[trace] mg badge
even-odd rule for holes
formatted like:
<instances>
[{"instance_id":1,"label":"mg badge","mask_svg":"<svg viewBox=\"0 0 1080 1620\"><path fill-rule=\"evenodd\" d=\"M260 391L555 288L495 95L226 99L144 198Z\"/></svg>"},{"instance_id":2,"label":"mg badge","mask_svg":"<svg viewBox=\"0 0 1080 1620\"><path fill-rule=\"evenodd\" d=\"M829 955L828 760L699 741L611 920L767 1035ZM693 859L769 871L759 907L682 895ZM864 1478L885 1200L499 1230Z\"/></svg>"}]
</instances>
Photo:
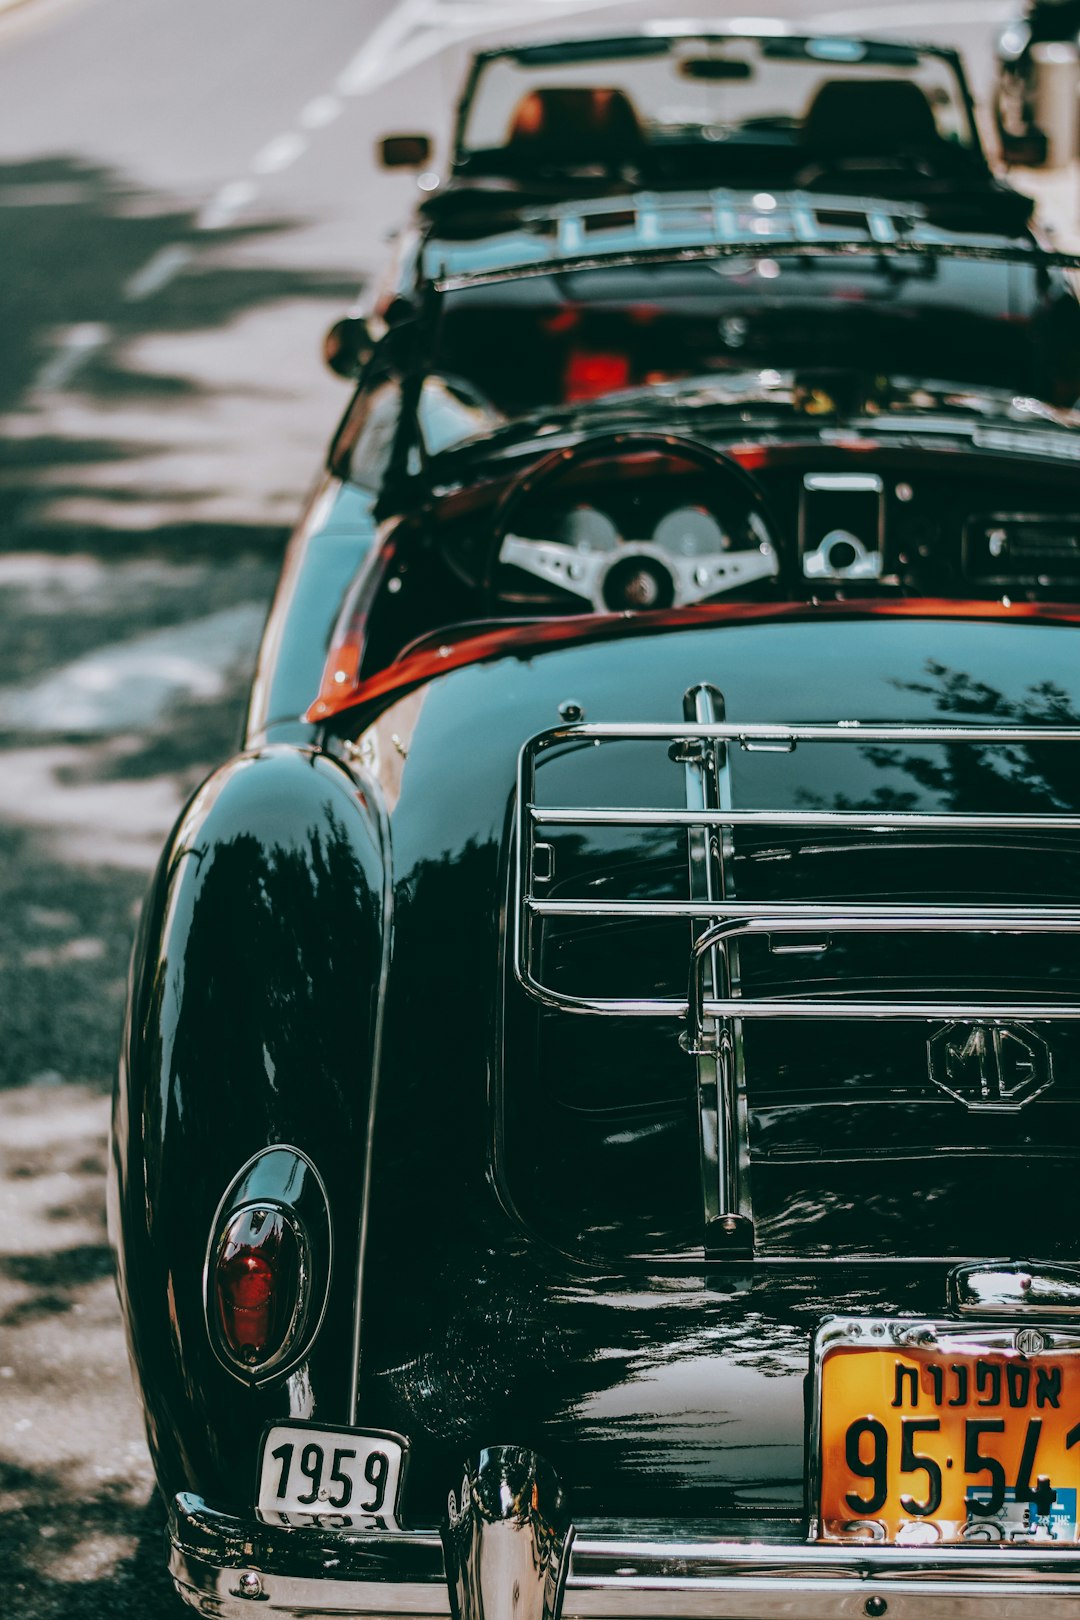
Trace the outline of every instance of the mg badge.
<instances>
[{"instance_id":1,"label":"mg badge","mask_svg":"<svg viewBox=\"0 0 1080 1620\"><path fill-rule=\"evenodd\" d=\"M1030 1328L1024 1328L1017 1333L1015 1341L1016 1349L1021 1355L1027 1357L1039 1354L1046 1348L1046 1340L1044 1335L1036 1329Z\"/></svg>"},{"instance_id":2,"label":"mg badge","mask_svg":"<svg viewBox=\"0 0 1080 1620\"><path fill-rule=\"evenodd\" d=\"M1047 1043L1025 1025L952 1024L944 1026L928 1042L929 1075L934 1084L972 1111L1017 1111L1047 1089L1053 1082L1051 1055Z\"/></svg>"}]
</instances>

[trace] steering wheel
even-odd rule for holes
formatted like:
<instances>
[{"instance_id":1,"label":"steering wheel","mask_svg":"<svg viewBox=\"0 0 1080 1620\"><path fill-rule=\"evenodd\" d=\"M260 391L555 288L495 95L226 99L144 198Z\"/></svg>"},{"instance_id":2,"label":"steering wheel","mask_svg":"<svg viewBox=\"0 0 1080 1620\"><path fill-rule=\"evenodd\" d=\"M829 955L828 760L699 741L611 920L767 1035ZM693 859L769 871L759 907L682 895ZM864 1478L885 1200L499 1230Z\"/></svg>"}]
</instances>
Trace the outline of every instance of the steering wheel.
<instances>
[{"instance_id":1,"label":"steering wheel","mask_svg":"<svg viewBox=\"0 0 1080 1620\"><path fill-rule=\"evenodd\" d=\"M700 442L654 431L629 431L600 435L551 453L524 469L508 486L495 512L480 579L487 614L492 615L498 600L496 581L500 564L509 564L586 601L599 613L689 605L781 573L781 549L776 525L756 481L729 455ZM522 507L549 493L550 488L581 464L644 454L676 458L706 472L738 507L758 543L753 549L714 551L681 558L650 541L624 541L607 550L585 550L558 540L527 538L514 532Z\"/></svg>"}]
</instances>

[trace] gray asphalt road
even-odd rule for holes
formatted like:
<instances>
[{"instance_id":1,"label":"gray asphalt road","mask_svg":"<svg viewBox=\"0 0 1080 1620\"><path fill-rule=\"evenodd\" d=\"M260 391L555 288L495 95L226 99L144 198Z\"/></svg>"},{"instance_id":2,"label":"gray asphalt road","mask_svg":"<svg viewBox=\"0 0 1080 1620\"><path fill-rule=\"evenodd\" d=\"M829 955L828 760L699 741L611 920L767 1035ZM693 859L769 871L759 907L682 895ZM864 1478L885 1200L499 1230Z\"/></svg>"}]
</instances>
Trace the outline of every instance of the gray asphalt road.
<instances>
[{"instance_id":1,"label":"gray asphalt road","mask_svg":"<svg viewBox=\"0 0 1080 1620\"><path fill-rule=\"evenodd\" d=\"M249 672L282 541L345 396L318 361L322 329L378 264L387 230L409 207L411 182L372 170L372 140L395 126L447 130L452 92L470 43L495 35L679 13L683 5L541 0L404 0L25 0L0 14L0 1058L0 1605L35 1620L171 1613L150 1472L115 1308L102 1209L107 1110L132 925L156 852L186 793L234 744ZM901 30L960 43L985 87L993 26L1009 0L950 0L834 6L778 0L766 9L835 29Z\"/></svg>"}]
</instances>

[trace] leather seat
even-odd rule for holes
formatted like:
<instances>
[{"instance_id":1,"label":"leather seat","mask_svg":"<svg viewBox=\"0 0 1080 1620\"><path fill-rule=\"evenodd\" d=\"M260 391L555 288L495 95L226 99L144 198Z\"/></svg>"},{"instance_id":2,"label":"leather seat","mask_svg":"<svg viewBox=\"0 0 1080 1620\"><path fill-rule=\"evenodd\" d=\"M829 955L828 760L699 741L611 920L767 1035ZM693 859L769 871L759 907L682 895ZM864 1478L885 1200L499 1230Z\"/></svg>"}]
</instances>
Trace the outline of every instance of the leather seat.
<instances>
[{"instance_id":1,"label":"leather seat","mask_svg":"<svg viewBox=\"0 0 1080 1620\"><path fill-rule=\"evenodd\" d=\"M522 98L511 119L506 145L507 152L528 162L529 166L619 166L633 161L645 144L639 118L628 96L621 90L610 88L559 88L537 88Z\"/></svg>"},{"instance_id":2,"label":"leather seat","mask_svg":"<svg viewBox=\"0 0 1080 1620\"><path fill-rule=\"evenodd\" d=\"M818 90L805 115L800 141L809 157L820 159L849 158L891 158L909 155L928 155L947 145L939 135L930 103L921 88L911 81L885 79L840 79L825 82Z\"/></svg>"}]
</instances>

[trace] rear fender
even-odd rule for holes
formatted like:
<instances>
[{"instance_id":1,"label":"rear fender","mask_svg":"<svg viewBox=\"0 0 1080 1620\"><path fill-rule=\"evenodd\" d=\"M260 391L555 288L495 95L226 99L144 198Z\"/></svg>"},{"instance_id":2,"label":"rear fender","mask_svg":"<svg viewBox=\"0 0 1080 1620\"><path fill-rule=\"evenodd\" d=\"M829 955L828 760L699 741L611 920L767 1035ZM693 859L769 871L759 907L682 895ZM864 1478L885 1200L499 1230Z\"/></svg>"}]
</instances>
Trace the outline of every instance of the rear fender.
<instances>
[{"instance_id":1,"label":"rear fender","mask_svg":"<svg viewBox=\"0 0 1080 1620\"><path fill-rule=\"evenodd\" d=\"M212 776L191 801L166 848L144 914L133 962L127 1025L114 1110L111 1222L129 1342L162 1489L190 1489L222 1503L249 1503L259 1434L268 1421L291 1415L347 1424L352 1419L354 1312L376 1049L379 990L389 947L389 863L385 817L374 789L319 752L276 746L237 758ZM242 1172L265 1149L279 1144L297 1149L322 1185L329 1211L328 1241L314 1240L316 1290L324 1295L310 1351L275 1377L245 1379L218 1354L207 1319L202 1280L215 1225L223 1216L231 1188L247 1188Z\"/></svg>"}]
</instances>

